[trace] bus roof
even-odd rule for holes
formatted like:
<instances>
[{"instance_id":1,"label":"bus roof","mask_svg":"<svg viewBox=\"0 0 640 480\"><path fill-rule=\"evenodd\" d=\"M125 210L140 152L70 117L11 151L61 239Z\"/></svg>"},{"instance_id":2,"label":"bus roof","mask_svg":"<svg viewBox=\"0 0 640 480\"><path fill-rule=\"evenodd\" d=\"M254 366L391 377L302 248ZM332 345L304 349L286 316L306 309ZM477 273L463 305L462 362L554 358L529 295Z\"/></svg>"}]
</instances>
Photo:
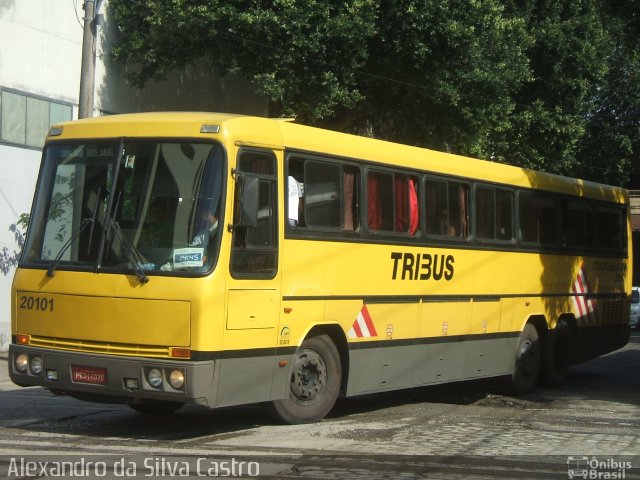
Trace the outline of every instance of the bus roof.
<instances>
[{"instance_id":1,"label":"bus roof","mask_svg":"<svg viewBox=\"0 0 640 480\"><path fill-rule=\"evenodd\" d=\"M62 128L62 132L55 136L49 136L48 140L80 138L152 137L209 138L222 136L240 144L262 145L280 149L290 149L386 164L411 169L431 171L439 174L450 175L527 188L532 188L613 201L628 204L628 193L625 189L568 177L535 171L514 166L380 140L327 130L294 123L289 119L276 119L234 114L199 112L154 112L112 115L79 120L53 125ZM203 124L215 128L206 134L201 132Z\"/></svg>"}]
</instances>

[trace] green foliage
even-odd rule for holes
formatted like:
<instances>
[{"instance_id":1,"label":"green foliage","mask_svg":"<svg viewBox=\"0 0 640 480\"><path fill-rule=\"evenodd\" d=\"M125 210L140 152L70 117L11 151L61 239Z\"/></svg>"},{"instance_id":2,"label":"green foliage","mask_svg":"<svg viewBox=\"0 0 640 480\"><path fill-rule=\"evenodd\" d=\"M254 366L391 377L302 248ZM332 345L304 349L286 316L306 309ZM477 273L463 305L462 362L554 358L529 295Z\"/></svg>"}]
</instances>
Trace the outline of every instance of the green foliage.
<instances>
[{"instance_id":1,"label":"green foliage","mask_svg":"<svg viewBox=\"0 0 640 480\"><path fill-rule=\"evenodd\" d=\"M306 0L205 0L109 0L110 18L118 27L119 36L112 53L115 60L127 65L129 81L141 88L149 79L161 79L170 71L205 58L224 75L241 74L272 101L275 115L295 116L302 123L460 153L563 174L581 175L594 180L623 183L640 148L638 82L639 64L640 0L569 0L561 3L548 0L354 0L349 2Z\"/></svg>"},{"instance_id":2,"label":"green foliage","mask_svg":"<svg viewBox=\"0 0 640 480\"><path fill-rule=\"evenodd\" d=\"M11 250L4 246L0 252L0 272L5 275L8 275L11 270L17 266L21 251L24 245L25 235L29 220L29 214L25 213L21 213L16 223L10 225L9 229L14 235L15 242L18 246L18 249Z\"/></svg>"}]
</instances>

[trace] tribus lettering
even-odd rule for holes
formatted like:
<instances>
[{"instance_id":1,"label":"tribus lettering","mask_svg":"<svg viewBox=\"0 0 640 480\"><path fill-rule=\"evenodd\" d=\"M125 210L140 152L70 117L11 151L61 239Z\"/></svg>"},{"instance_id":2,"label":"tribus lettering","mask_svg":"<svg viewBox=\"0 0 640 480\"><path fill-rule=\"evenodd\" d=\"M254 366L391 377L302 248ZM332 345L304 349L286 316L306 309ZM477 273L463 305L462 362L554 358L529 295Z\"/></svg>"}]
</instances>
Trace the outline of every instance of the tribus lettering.
<instances>
[{"instance_id":1,"label":"tribus lettering","mask_svg":"<svg viewBox=\"0 0 640 480\"><path fill-rule=\"evenodd\" d=\"M399 272L401 280L428 280L432 278L439 281L443 278L448 281L452 279L454 274L454 263L455 259L452 255L426 254L416 254L396 252L391 252L391 258L393 262L392 280L398 279Z\"/></svg>"}]
</instances>

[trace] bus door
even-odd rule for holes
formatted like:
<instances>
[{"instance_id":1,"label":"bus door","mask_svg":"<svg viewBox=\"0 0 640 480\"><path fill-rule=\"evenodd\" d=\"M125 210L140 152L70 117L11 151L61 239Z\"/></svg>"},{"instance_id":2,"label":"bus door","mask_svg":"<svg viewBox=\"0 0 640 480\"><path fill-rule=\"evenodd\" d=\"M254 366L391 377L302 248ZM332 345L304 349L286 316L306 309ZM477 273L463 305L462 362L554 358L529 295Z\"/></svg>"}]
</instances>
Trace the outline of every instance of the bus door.
<instances>
[{"instance_id":1,"label":"bus door","mask_svg":"<svg viewBox=\"0 0 640 480\"><path fill-rule=\"evenodd\" d=\"M235 184L233 217L231 231L230 276L227 283L227 312L223 343L225 353L221 363L217 406L262 401L269 398L274 370L274 352L280 302L280 290L278 266L278 253L276 159L272 151L252 148L240 148L238 155L237 169L233 173Z\"/></svg>"}]
</instances>

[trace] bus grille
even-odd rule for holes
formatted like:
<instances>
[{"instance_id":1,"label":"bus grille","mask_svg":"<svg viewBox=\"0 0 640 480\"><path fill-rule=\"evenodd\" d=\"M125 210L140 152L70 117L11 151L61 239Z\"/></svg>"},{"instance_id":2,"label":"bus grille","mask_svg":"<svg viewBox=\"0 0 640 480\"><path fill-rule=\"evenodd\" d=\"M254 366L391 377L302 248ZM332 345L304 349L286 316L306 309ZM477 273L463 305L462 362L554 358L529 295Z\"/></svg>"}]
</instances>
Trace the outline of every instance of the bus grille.
<instances>
[{"instance_id":1,"label":"bus grille","mask_svg":"<svg viewBox=\"0 0 640 480\"><path fill-rule=\"evenodd\" d=\"M617 300L613 301L607 300L599 301L598 307L599 306L601 313L601 321L603 325L611 325L622 324L626 325L628 322L628 310L625 310L626 300Z\"/></svg>"},{"instance_id":2,"label":"bus grille","mask_svg":"<svg viewBox=\"0 0 640 480\"><path fill-rule=\"evenodd\" d=\"M38 347L49 348L61 350L88 352L102 354L143 357L164 358L170 358L171 354L170 347L158 346L146 346L127 344L96 342L81 340L31 336L30 339L30 345Z\"/></svg>"}]
</instances>

